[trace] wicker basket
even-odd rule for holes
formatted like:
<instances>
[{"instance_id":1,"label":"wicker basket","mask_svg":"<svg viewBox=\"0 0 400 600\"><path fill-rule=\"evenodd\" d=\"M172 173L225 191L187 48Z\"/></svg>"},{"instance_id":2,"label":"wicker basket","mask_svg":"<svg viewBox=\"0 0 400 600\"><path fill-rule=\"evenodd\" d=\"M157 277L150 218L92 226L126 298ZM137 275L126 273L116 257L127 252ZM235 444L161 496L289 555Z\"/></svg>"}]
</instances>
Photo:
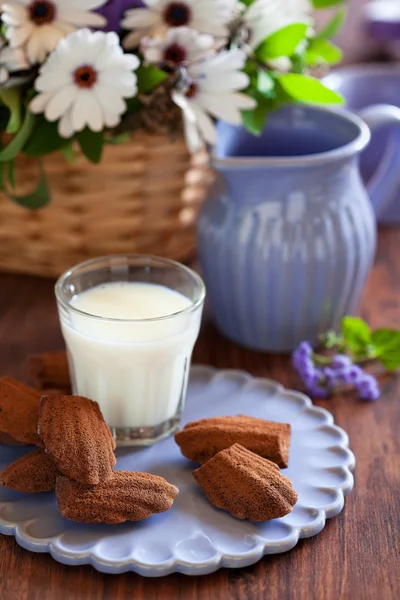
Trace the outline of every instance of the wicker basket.
<instances>
[{"instance_id":1,"label":"wicker basket","mask_svg":"<svg viewBox=\"0 0 400 600\"><path fill-rule=\"evenodd\" d=\"M205 152L190 158L183 139L170 142L166 136L136 133L133 142L119 146L107 146L101 166L92 165L81 155L73 165L68 164L60 154L55 154L45 160L44 166L52 192L52 201L49 206L35 211L23 209L2 195L0 201L0 269L46 276L56 276L72 265L95 256L118 253L149 253L184 261L193 255L195 248L194 224L201 204L212 177ZM34 188L38 175L37 163L20 157L15 171L20 181L17 191L24 194Z\"/></svg>"}]
</instances>

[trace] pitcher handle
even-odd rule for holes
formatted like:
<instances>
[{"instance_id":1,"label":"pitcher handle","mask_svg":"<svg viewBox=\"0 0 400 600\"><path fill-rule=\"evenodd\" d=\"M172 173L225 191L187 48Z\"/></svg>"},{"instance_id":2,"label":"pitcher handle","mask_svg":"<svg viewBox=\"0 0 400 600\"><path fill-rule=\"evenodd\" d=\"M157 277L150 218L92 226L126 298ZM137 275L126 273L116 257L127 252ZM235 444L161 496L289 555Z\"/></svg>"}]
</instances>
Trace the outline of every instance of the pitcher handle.
<instances>
[{"instance_id":1,"label":"pitcher handle","mask_svg":"<svg viewBox=\"0 0 400 600\"><path fill-rule=\"evenodd\" d=\"M400 195L400 108L391 105L381 104L377 104L358 111L359 116L366 122L372 132L379 127L388 124L398 124L399 126L391 133L387 148L381 160L379 165L367 185L372 204L378 219L383 215L397 194Z\"/></svg>"}]
</instances>

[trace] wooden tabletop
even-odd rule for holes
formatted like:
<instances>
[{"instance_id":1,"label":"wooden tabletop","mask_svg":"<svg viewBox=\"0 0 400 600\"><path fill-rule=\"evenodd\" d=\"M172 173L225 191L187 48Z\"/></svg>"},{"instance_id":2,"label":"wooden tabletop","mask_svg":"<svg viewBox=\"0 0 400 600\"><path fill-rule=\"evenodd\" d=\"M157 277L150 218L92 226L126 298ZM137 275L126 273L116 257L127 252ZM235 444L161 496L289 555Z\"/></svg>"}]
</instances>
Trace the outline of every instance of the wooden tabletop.
<instances>
[{"instance_id":1,"label":"wooden tabletop","mask_svg":"<svg viewBox=\"0 0 400 600\"><path fill-rule=\"evenodd\" d=\"M349 396L340 396L329 401L317 402L333 413L336 423L347 431L357 460L355 488L346 499L345 508L340 515L328 521L324 530L316 537L302 541L291 551L285 554L265 557L257 564L248 568L233 570L223 569L211 575L195 578L177 574L159 579L147 579L132 573L114 576L98 573L91 566L68 567L55 562L48 554L33 554L19 547L13 538L0 535L0 600L73 600L82 599L121 600L125 599L156 600L386 600L400 599L400 377L389 377L383 384L383 395L376 404L362 403ZM62 348L53 293L53 282L29 277L0 274L0 375L7 374L28 381L25 358L28 353ZM383 326L400 327L400 229L385 229L380 231L376 263L365 290L361 313L374 327ZM243 350L222 338L210 324L205 324L193 360L222 368L241 368L256 375L275 378L286 386L295 387L299 384L290 366L288 357L263 355Z\"/></svg>"}]
</instances>

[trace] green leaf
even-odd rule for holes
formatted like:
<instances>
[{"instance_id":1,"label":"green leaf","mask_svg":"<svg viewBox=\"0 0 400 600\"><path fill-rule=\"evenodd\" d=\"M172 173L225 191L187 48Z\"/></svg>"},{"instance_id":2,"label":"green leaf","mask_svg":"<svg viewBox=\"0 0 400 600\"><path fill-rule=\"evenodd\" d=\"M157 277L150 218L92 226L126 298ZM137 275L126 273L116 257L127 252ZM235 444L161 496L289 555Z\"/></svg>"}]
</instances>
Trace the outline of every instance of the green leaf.
<instances>
[{"instance_id":1,"label":"green leaf","mask_svg":"<svg viewBox=\"0 0 400 600\"><path fill-rule=\"evenodd\" d=\"M38 157L46 155L58 150L66 143L66 140L59 135L58 130L58 123L47 121L41 114L37 119L35 127L31 136L25 145L23 151L27 156L34 157Z\"/></svg>"},{"instance_id":2,"label":"green leaf","mask_svg":"<svg viewBox=\"0 0 400 600\"><path fill-rule=\"evenodd\" d=\"M7 163L8 167L8 178L10 185L14 188L16 187L15 178L15 162L16 161L12 160Z\"/></svg>"},{"instance_id":3,"label":"green leaf","mask_svg":"<svg viewBox=\"0 0 400 600\"><path fill-rule=\"evenodd\" d=\"M341 7L333 17L330 22L326 25L324 29L319 32L316 37L320 39L328 39L333 37L339 32L344 21L347 15L347 8Z\"/></svg>"},{"instance_id":4,"label":"green leaf","mask_svg":"<svg viewBox=\"0 0 400 600\"><path fill-rule=\"evenodd\" d=\"M142 109L143 107L143 103L136 97L134 98L130 98L126 100L127 110L126 109L126 114L130 114L135 113Z\"/></svg>"},{"instance_id":5,"label":"green leaf","mask_svg":"<svg viewBox=\"0 0 400 600\"><path fill-rule=\"evenodd\" d=\"M264 62L267 62L272 59L284 56L290 57L295 53L298 46L306 37L308 26L303 23L296 23L287 26L275 32L266 39L256 50L256 55L258 59Z\"/></svg>"},{"instance_id":6,"label":"green leaf","mask_svg":"<svg viewBox=\"0 0 400 600\"><path fill-rule=\"evenodd\" d=\"M397 369L400 365L400 331L389 329L380 329L372 332L372 342L374 346L376 356L386 369L392 371Z\"/></svg>"},{"instance_id":7,"label":"green leaf","mask_svg":"<svg viewBox=\"0 0 400 600\"><path fill-rule=\"evenodd\" d=\"M110 137L105 137L104 142L105 144L110 145L119 145L123 144L127 142L131 139L131 136L127 133L123 133L118 135Z\"/></svg>"},{"instance_id":8,"label":"green leaf","mask_svg":"<svg viewBox=\"0 0 400 600\"><path fill-rule=\"evenodd\" d=\"M305 56L307 64L311 66L325 64L335 64L341 61L343 54L339 48L327 40L318 38L315 38L310 41L308 48L306 49Z\"/></svg>"},{"instance_id":9,"label":"green leaf","mask_svg":"<svg viewBox=\"0 0 400 600\"><path fill-rule=\"evenodd\" d=\"M65 145L60 148L60 151L68 162L72 164L76 161L76 155L73 142L73 139L70 139Z\"/></svg>"},{"instance_id":10,"label":"green leaf","mask_svg":"<svg viewBox=\"0 0 400 600\"><path fill-rule=\"evenodd\" d=\"M257 107L249 111L242 111L242 118L243 126L252 134L257 136L261 135L263 131L269 110L268 105L262 104L264 103L259 103Z\"/></svg>"},{"instance_id":11,"label":"green leaf","mask_svg":"<svg viewBox=\"0 0 400 600\"><path fill-rule=\"evenodd\" d=\"M10 114L6 129L7 133L11 133L12 134L17 133L21 126L22 114L21 116L22 102L21 97L22 93L21 88L11 88L7 89L3 89L0 94L0 98L2 102L6 105L10 112Z\"/></svg>"},{"instance_id":12,"label":"green leaf","mask_svg":"<svg viewBox=\"0 0 400 600\"><path fill-rule=\"evenodd\" d=\"M327 88L318 80L312 77L300 74L291 74L280 75L278 79L279 83L287 94L295 101L306 103L325 104L344 104L344 99L339 94Z\"/></svg>"},{"instance_id":13,"label":"green leaf","mask_svg":"<svg viewBox=\"0 0 400 600\"><path fill-rule=\"evenodd\" d=\"M329 330L323 337L324 348L330 349L335 347L343 342L343 340L342 336L338 336L335 331L331 330Z\"/></svg>"},{"instance_id":14,"label":"green leaf","mask_svg":"<svg viewBox=\"0 0 400 600\"><path fill-rule=\"evenodd\" d=\"M0 104L0 131L2 132L6 131L8 123L9 123L10 115L10 110L5 106Z\"/></svg>"},{"instance_id":15,"label":"green leaf","mask_svg":"<svg viewBox=\"0 0 400 600\"><path fill-rule=\"evenodd\" d=\"M306 66L305 63L304 48L302 52L297 52L291 57L292 67L292 72L295 73L302 74L304 71Z\"/></svg>"},{"instance_id":16,"label":"green leaf","mask_svg":"<svg viewBox=\"0 0 400 600\"><path fill-rule=\"evenodd\" d=\"M103 151L104 143L104 136L103 132L94 132L86 127L83 131L78 133L76 137L83 152L90 162L97 164L101 161Z\"/></svg>"},{"instance_id":17,"label":"green leaf","mask_svg":"<svg viewBox=\"0 0 400 600\"><path fill-rule=\"evenodd\" d=\"M366 322L361 319L356 317L347 316L342 319L341 328L342 335L347 346L354 355L364 355L369 353L368 349L372 342L372 336L371 331Z\"/></svg>"},{"instance_id":18,"label":"green leaf","mask_svg":"<svg viewBox=\"0 0 400 600\"><path fill-rule=\"evenodd\" d=\"M142 64L136 72L138 80L138 87L139 93L146 94L150 92L167 78L167 73L153 66L143 66Z\"/></svg>"},{"instance_id":19,"label":"green leaf","mask_svg":"<svg viewBox=\"0 0 400 600\"><path fill-rule=\"evenodd\" d=\"M268 113L271 109L271 99L266 98L257 89L251 88L246 90L246 93L257 101L257 105L254 109L246 111L241 111L243 126L253 135L260 136L264 128Z\"/></svg>"},{"instance_id":20,"label":"green leaf","mask_svg":"<svg viewBox=\"0 0 400 600\"><path fill-rule=\"evenodd\" d=\"M43 207L49 203L51 197L49 188L47 183L46 176L41 168L40 178L38 184L36 188L32 193L24 195L17 195L9 193L5 189L4 193L12 200L25 208L34 209L38 209Z\"/></svg>"},{"instance_id":21,"label":"green leaf","mask_svg":"<svg viewBox=\"0 0 400 600\"><path fill-rule=\"evenodd\" d=\"M343 4L345 0L312 0L313 7L316 9L326 8L334 6L341 4Z\"/></svg>"},{"instance_id":22,"label":"green leaf","mask_svg":"<svg viewBox=\"0 0 400 600\"><path fill-rule=\"evenodd\" d=\"M22 149L31 135L34 129L36 122L36 116L35 116L27 110L25 114L25 118L23 124L21 128L11 141L0 153L0 162L7 162L15 158Z\"/></svg>"},{"instance_id":23,"label":"green leaf","mask_svg":"<svg viewBox=\"0 0 400 600\"><path fill-rule=\"evenodd\" d=\"M256 61L251 58L247 59L246 63L243 69L242 70L250 77L254 76L257 77L258 71L258 65Z\"/></svg>"}]
</instances>

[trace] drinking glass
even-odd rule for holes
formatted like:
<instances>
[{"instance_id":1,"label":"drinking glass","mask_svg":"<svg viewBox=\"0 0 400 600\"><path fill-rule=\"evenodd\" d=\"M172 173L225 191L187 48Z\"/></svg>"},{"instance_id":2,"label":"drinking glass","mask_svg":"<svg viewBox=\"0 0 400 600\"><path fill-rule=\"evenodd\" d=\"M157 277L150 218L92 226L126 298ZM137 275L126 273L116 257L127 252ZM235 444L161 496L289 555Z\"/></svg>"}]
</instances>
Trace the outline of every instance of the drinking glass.
<instances>
[{"instance_id":1,"label":"drinking glass","mask_svg":"<svg viewBox=\"0 0 400 600\"><path fill-rule=\"evenodd\" d=\"M192 351L198 336L205 295L205 288L201 278L195 272L183 265L167 259L144 255L116 255L98 258L75 266L61 276L55 285L55 290L62 332L66 343L73 394L83 396L97 401L118 445L150 445L168 436L179 428L181 414L185 399ZM188 306L173 313L150 318L127 319L119 317L117 304L114 315L105 317L80 310L72 303L76 296L92 288L113 282L129 282L154 284L154 294L160 285L179 293L189 300Z\"/></svg>"}]
</instances>

